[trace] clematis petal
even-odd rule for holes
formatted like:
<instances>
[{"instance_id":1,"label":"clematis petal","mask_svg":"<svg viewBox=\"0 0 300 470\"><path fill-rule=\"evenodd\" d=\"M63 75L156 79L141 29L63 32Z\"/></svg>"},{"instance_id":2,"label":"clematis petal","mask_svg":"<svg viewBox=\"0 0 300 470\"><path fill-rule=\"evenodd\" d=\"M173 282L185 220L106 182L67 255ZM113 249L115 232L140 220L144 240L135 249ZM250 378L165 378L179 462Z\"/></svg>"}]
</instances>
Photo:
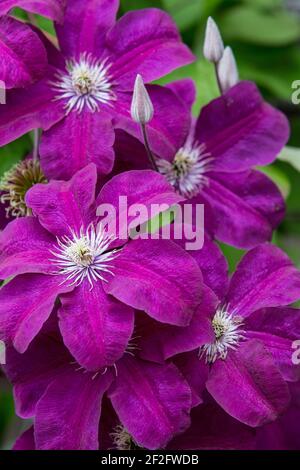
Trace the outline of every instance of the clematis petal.
<instances>
[{"instance_id":1,"label":"clematis petal","mask_svg":"<svg viewBox=\"0 0 300 470\"><path fill-rule=\"evenodd\" d=\"M282 252L279 248L269 244L265 244L253 249L246 254L238 266L232 278L227 297L227 301L230 305L230 309L236 311L240 317L247 317L252 313L257 310L268 307L286 306L300 299L300 273L293 264L286 254Z\"/></svg>"},{"instance_id":2,"label":"clematis petal","mask_svg":"<svg viewBox=\"0 0 300 470\"><path fill-rule=\"evenodd\" d=\"M192 393L192 406L196 407L203 402L203 397L205 390L206 383L209 373L209 365L203 361L199 359L198 348L197 350L182 354L174 358L174 362L187 381L191 389Z\"/></svg>"},{"instance_id":3,"label":"clematis petal","mask_svg":"<svg viewBox=\"0 0 300 470\"><path fill-rule=\"evenodd\" d=\"M160 213L165 211L182 200L182 197L176 194L171 186L162 175L150 170L143 171L131 171L123 173L114 177L104 185L96 201L98 209L97 213L100 217L101 211L101 206L104 208L109 205L116 210L108 214L102 214L105 218L106 223L111 230L117 231L116 235L122 240L126 241L128 234L128 228L132 229L155 217ZM142 204L143 210L140 209Z\"/></svg>"},{"instance_id":4,"label":"clematis petal","mask_svg":"<svg viewBox=\"0 0 300 470\"><path fill-rule=\"evenodd\" d=\"M230 352L225 360L218 360L213 366L206 384L208 391L224 410L234 418L252 427L258 427L273 421L286 409L289 403L290 395L286 384L274 362L272 356L259 341L251 340L240 344L236 352Z\"/></svg>"},{"instance_id":5,"label":"clematis petal","mask_svg":"<svg viewBox=\"0 0 300 470\"><path fill-rule=\"evenodd\" d=\"M29 26L11 17L1 17L0 22L1 35L0 42L0 80L5 83L6 89L17 88L27 86L41 78L45 73L47 69L47 58L46 51L42 43Z\"/></svg>"},{"instance_id":6,"label":"clematis petal","mask_svg":"<svg viewBox=\"0 0 300 470\"><path fill-rule=\"evenodd\" d=\"M54 21L63 22L64 9L66 0L2 0L0 8L0 16L7 14L13 8L18 7L28 11L34 13L44 16Z\"/></svg>"},{"instance_id":7,"label":"clematis petal","mask_svg":"<svg viewBox=\"0 0 300 470\"><path fill-rule=\"evenodd\" d=\"M34 337L38 334L44 323L48 318L54 306L55 300L60 293L71 291L71 288L62 283L61 276L56 276L37 274L25 274L16 277L0 289L0 338L8 342L12 342L15 348L21 353L25 352Z\"/></svg>"},{"instance_id":8,"label":"clematis petal","mask_svg":"<svg viewBox=\"0 0 300 470\"><path fill-rule=\"evenodd\" d=\"M221 241L239 248L250 248L266 241L270 241L272 237L272 227L266 217L257 210L249 205L244 199L232 191L211 178L209 185L202 193L202 198L211 206L215 216L214 233L216 238Z\"/></svg>"},{"instance_id":9,"label":"clematis petal","mask_svg":"<svg viewBox=\"0 0 300 470\"><path fill-rule=\"evenodd\" d=\"M96 56L103 51L103 47L107 31L114 25L119 5L119 0L89 0L89 2L84 2L81 0L72 0L67 2L67 6L65 14L65 20L62 26L57 26L56 29L61 49L66 57L78 57L80 53L86 52L95 54Z\"/></svg>"},{"instance_id":10,"label":"clematis petal","mask_svg":"<svg viewBox=\"0 0 300 470\"><path fill-rule=\"evenodd\" d=\"M68 180L77 172L92 162L97 166L99 175L106 175L112 171L114 160L114 153L112 148L114 143L114 136L110 114L102 112L98 113L92 113L86 109L83 112L79 113L72 112L64 119L43 134L41 142L40 151L42 167L46 176L50 179L59 179Z\"/></svg>"},{"instance_id":11,"label":"clematis petal","mask_svg":"<svg viewBox=\"0 0 300 470\"><path fill-rule=\"evenodd\" d=\"M51 72L47 72L46 77L30 86L24 90L11 90L6 93L6 105L0 106L0 147L14 140L28 132L34 129L41 128L45 130L49 129L52 125L61 120L65 114L62 104L54 103L55 93L49 84L51 80Z\"/></svg>"},{"instance_id":12,"label":"clematis petal","mask_svg":"<svg viewBox=\"0 0 300 470\"><path fill-rule=\"evenodd\" d=\"M300 380L300 366L293 362L293 356L295 352L292 344L300 338L300 310L293 308L283 308L268 308L256 311L247 320L247 337L259 340L264 343L266 347L271 353L285 380L290 381L296 381Z\"/></svg>"},{"instance_id":13,"label":"clematis petal","mask_svg":"<svg viewBox=\"0 0 300 470\"><path fill-rule=\"evenodd\" d=\"M229 191L240 198L243 202L263 216L266 220L271 225L272 229L276 229L284 217L285 213L285 203L283 197L275 184L269 178L259 171L253 170L235 173L233 173L229 179L226 173L214 173L212 178Z\"/></svg>"},{"instance_id":14,"label":"clematis petal","mask_svg":"<svg viewBox=\"0 0 300 470\"><path fill-rule=\"evenodd\" d=\"M191 118L189 110L183 101L170 89L156 85L148 85L147 90L151 99L155 112L153 118L147 125L147 132L151 149L159 158L163 158L172 161L176 153L184 144L188 134L191 122ZM114 106L116 114L114 120L116 128L122 129L136 138L143 142L143 137L141 131L140 126L133 121L130 113L130 109L132 97L132 93L120 93L119 91L117 100ZM175 117L180 115L180 119Z\"/></svg>"},{"instance_id":15,"label":"clematis petal","mask_svg":"<svg viewBox=\"0 0 300 470\"><path fill-rule=\"evenodd\" d=\"M12 450L17 451L31 450L35 450L34 431L34 429L32 425L31 427L21 434L15 443Z\"/></svg>"},{"instance_id":16,"label":"clematis petal","mask_svg":"<svg viewBox=\"0 0 300 470\"><path fill-rule=\"evenodd\" d=\"M53 247L54 238L41 226L36 218L31 217L17 219L9 223L0 234L0 278L5 279L18 274L41 272L39 273L49 274L53 272L53 267L50 261L51 255L50 251Z\"/></svg>"},{"instance_id":17,"label":"clematis petal","mask_svg":"<svg viewBox=\"0 0 300 470\"><path fill-rule=\"evenodd\" d=\"M134 322L134 311L129 307L121 303L106 295L103 290L101 281L95 283L92 291L89 284L86 280L73 292L69 294L61 296L62 307L59 310L59 322L60 328L65 344L80 365L89 370L98 370L107 366L112 366L124 353L129 340L133 332Z\"/></svg>"},{"instance_id":18,"label":"clematis petal","mask_svg":"<svg viewBox=\"0 0 300 470\"><path fill-rule=\"evenodd\" d=\"M218 245L214 242L205 234L203 247L198 250L190 250L189 253L195 260L198 264L202 272L204 284L216 294L221 301L224 297L228 289L229 282L228 269L228 264L226 259ZM171 232L171 239L180 246L185 249L187 240L185 236L181 239L176 239L174 236L174 232ZM183 225L185 235L189 228L188 226ZM196 229L193 229L194 234Z\"/></svg>"},{"instance_id":19,"label":"clematis petal","mask_svg":"<svg viewBox=\"0 0 300 470\"><path fill-rule=\"evenodd\" d=\"M56 312L46 321L38 335L29 346L26 352L22 354L18 353L12 345L7 347L6 364L4 367L6 374L13 385L14 397L17 414L24 419L33 417L35 414L36 405L50 383L64 373L65 371L74 360L62 343L57 324Z\"/></svg>"},{"instance_id":20,"label":"clematis petal","mask_svg":"<svg viewBox=\"0 0 300 470\"><path fill-rule=\"evenodd\" d=\"M139 446L151 449L164 448L171 438L188 428L190 423L189 414L191 403L191 393L187 383L173 364L158 365L125 356L117 365L118 374L108 394L114 408L120 420L126 429L133 437Z\"/></svg>"},{"instance_id":21,"label":"clematis petal","mask_svg":"<svg viewBox=\"0 0 300 470\"><path fill-rule=\"evenodd\" d=\"M107 49L107 53L112 59L113 65L110 71L118 85L118 88L127 91L132 91L137 73L141 74L145 82L150 82L163 76L177 68L190 63L194 61L194 57L190 50L181 41L176 25L166 13L161 10L153 8L128 12L108 32L105 43Z\"/></svg>"},{"instance_id":22,"label":"clematis petal","mask_svg":"<svg viewBox=\"0 0 300 470\"><path fill-rule=\"evenodd\" d=\"M233 419L227 414L214 402L210 402L193 409L191 415L191 426L187 431L170 442L167 449L196 450L254 450L255 446L255 433L252 429Z\"/></svg>"},{"instance_id":23,"label":"clematis petal","mask_svg":"<svg viewBox=\"0 0 300 470\"><path fill-rule=\"evenodd\" d=\"M248 82L240 82L221 97L213 101L204 107L197 122L196 131L196 138L202 143L206 143L206 150L214 159L213 164L214 170L227 172L242 171L258 165L264 166L274 161L278 154L287 142L289 137L289 125L285 116L280 112L264 102L255 84Z\"/></svg>"},{"instance_id":24,"label":"clematis petal","mask_svg":"<svg viewBox=\"0 0 300 470\"><path fill-rule=\"evenodd\" d=\"M135 240L128 243L119 253L113 262L112 269L113 275L107 277L107 281L103 285L105 291L125 303L139 310L143 310L155 319L161 322L179 326L188 326L201 301L202 291L202 276L199 268L191 256L172 242L168 240Z\"/></svg>"},{"instance_id":25,"label":"clematis petal","mask_svg":"<svg viewBox=\"0 0 300 470\"><path fill-rule=\"evenodd\" d=\"M143 318L143 323L138 330L141 337L139 344L141 357L145 359L157 362L162 362L180 353L194 350L207 343L213 342L215 337L212 327L211 318L214 314L219 301L212 291L204 285L202 301L193 317L189 326L183 328L155 322L147 317Z\"/></svg>"},{"instance_id":26,"label":"clematis petal","mask_svg":"<svg viewBox=\"0 0 300 470\"><path fill-rule=\"evenodd\" d=\"M186 106L190 113L192 112L192 107L196 99L197 90L196 89L195 83L192 79L186 78L172 82L166 85L166 87L174 92L177 96Z\"/></svg>"},{"instance_id":27,"label":"clematis petal","mask_svg":"<svg viewBox=\"0 0 300 470\"><path fill-rule=\"evenodd\" d=\"M108 388L113 377L108 373L93 378L93 373L87 373L85 374L81 371L76 371L71 366L66 373L52 382L39 402L37 406L35 421L35 438L37 450L98 450L98 432L101 410L101 403L103 395Z\"/></svg>"},{"instance_id":28,"label":"clematis petal","mask_svg":"<svg viewBox=\"0 0 300 470\"><path fill-rule=\"evenodd\" d=\"M96 168L94 164L90 164L75 174L69 182L51 180L48 184L37 184L28 191L26 195L26 205L31 208L36 216L38 216L41 225L54 235L59 236L70 235L70 229L77 231L83 226L87 226L91 221L91 208L94 201L97 176Z\"/></svg>"}]
</instances>

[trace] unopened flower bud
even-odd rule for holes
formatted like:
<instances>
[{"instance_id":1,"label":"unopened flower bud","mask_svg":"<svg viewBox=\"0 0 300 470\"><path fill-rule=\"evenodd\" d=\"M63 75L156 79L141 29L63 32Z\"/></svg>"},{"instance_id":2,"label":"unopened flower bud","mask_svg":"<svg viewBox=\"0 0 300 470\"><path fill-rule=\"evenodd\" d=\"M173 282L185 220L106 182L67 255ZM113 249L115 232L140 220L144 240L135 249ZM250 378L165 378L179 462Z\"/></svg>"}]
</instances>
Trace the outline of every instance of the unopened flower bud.
<instances>
[{"instance_id":1,"label":"unopened flower bud","mask_svg":"<svg viewBox=\"0 0 300 470\"><path fill-rule=\"evenodd\" d=\"M153 117L154 111L152 102L144 84L143 80L141 75L137 75L135 83L133 97L131 105L131 115L133 120L138 123L144 125L151 121Z\"/></svg>"},{"instance_id":2,"label":"unopened flower bud","mask_svg":"<svg viewBox=\"0 0 300 470\"><path fill-rule=\"evenodd\" d=\"M236 85L239 81L239 74L235 58L231 48L227 46L223 55L218 65L218 74L219 80L223 93L227 92L230 88Z\"/></svg>"},{"instance_id":3,"label":"unopened flower bud","mask_svg":"<svg viewBox=\"0 0 300 470\"><path fill-rule=\"evenodd\" d=\"M222 57L224 52L224 46L222 38L218 27L214 20L209 16L207 23L205 36L204 47L203 51L205 58L209 61L214 63L218 63Z\"/></svg>"}]
</instances>

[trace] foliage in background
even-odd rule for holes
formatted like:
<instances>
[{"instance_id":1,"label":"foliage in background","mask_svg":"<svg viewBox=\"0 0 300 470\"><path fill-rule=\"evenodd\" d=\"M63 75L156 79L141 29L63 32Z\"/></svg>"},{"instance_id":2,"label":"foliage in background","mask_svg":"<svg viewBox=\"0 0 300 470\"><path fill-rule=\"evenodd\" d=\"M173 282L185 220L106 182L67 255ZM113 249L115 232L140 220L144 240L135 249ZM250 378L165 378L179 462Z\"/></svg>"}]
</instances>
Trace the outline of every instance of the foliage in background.
<instances>
[{"instance_id":1,"label":"foliage in background","mask_svg":"<svg viewBox=\"0 0 300 470\"><path fill-rule=\"evenodd\" d=\"M218 95L213 67L202 59L202 49L204 33L207 17L211 15L217 22L223 35L225 43L233 48L238 64L241 78L256 81L266 99L286 113L291 123L292 131L290 146L283 151L277 163L263 170L278 184L287 201L287 214L284 222L275 235L273 241L286 251L300 268L300 106L293 105L291 101L293 81L300 80L300 0L121 0L121 15L129 10L150 7L163 8L171 14L179 27L184 40L194 51L198 58L197 62L173 73L158 83L164 83L189 76L195 80L198 92L197 100L193 112L198 113L203 106ZM6 382L0 378L0 446L10 447L10 429L18 426L14 416L12 398ZM32 137L28 135L0 149L0 176L16 162L21 159L30 151L32 144ZM243 252L222 244L223 250L229 262L230 270L233 271ZM48 20L35 16L36 23L48 34L54 34L53 24ZM13 14L28 22L28 15L18 8Z\"/></svg>"}]
</instances>

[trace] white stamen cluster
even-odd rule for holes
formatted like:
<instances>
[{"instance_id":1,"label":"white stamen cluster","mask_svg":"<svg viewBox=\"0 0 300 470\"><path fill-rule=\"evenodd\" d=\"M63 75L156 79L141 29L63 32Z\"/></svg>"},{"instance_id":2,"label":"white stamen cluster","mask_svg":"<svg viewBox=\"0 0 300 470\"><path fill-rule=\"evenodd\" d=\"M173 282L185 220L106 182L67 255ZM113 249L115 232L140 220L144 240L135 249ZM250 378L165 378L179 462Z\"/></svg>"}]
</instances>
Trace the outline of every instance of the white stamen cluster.
<instances>
[{"instance_id":1,"label":"white stamen cluster","mask_svg":"<svg viewBox=\"0 0 300 470\"><path fill-rule=\"evenodd\" d=\"M211 163L213 159L210 154L205 151L205 144L189 143L180 149L175 156L173 162L162 159L156 161L160 173L164 175L171 185L175 188L178 193L187 198L191 198L198 194L203 188L209 184L209 180L206 174L211 168Z\"/></svg>"},{"instance_id":2,"label":"white stamen cluster","mask_svg":"<svg viewBox=\"0 0 300 470\"><path fill-rule=\"evenodd\" d=\"M235 311L229 313L229 306L224 306L217 309L217 311L213 318L212 323L215 335L215 341L210 344L206 344L200 348L199 355L200 358L205 357L206 363L212 364L218 359L226 359L229 349L236 349L240 341L245 338L243 335L244 331L240 329L242 322L241 318L237 316Z\"/></svg>"},{"instance_id":3,"label":"white stamen cluster","mask_svg":"<svg viewBox=\"0 0 300 470\"><path fill-rule=\"evenodd\" d=\"M81 228L78 234L70 229L71 234L70 237L66 236L57 239L57 245L55 250L51 252L54 257L53 262L58 270L54 273L66 276L63 282L71 282L71 285L80 285L87 277L92 289L95 282L99 280L106 281L104 274L107 273L113 275L109 262L115 259L118 249L108 250L114 239L106 234L99 225L97 230L92 223L86 230Z\"/></svg>"},{"instance_id":4,"label":"white stamen cluster","mask_svg":"<svg viewBox=\"0 0 300 470\"><path fill-rule=\"evenodd\" d=\"M60 72L57 76L57 82L51 84L58 93L56 100L63 99L67 101L65 107L68 113L75 110L79 113L86 107L93 112L99 111L99 103L106 104L111 104L111 101L116 101L116 96L112 89L113 85L112 78L109 73L112 64L108 63L108 59L100 60L93 58L91 54L84 53L80 57L79 62L73 59L66 62L66 69L67 73Z\"/></svg>"}]
</instances>

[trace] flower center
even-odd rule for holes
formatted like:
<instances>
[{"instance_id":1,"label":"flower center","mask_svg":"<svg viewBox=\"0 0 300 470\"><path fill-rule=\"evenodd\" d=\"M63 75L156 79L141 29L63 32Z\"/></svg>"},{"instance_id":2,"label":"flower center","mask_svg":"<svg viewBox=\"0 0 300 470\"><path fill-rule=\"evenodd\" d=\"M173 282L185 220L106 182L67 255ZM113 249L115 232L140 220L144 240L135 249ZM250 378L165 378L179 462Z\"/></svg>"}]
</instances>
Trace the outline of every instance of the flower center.
<instances>
[{"instance_id":1,"label":"flower center","mask_svg":"<svg viewBox=\"0 0 300 470\"><path fill-rule=\"evenodd\" d=\"M209 180L206 174L210 169L212 158L209 153L205 152L205 144L200 145L194 142L194 143L187 142L176 154L172 163L169 162L163 159L159 159L156 163L161 174L163 174L176 190L180 194L187 198L192 198L200 192L203 188L209 184Z\"/></svg>"},{"instance_id":2,"label":"flower center","mask_svg":"<svg viewBox=\"0 0 300 470\"><path fill-rule=\"evenodd\" d=\"M112 274L110 261L114 260L117 255L118 249L109 250L109 247L114 239L106 234L99 225L97 230L92 223L86 230L81 228L78 234L71 230L71 237L66 236L57 239L57 244L54 251L51 252L54 257L53 262L57 268L56 274L60 274L66 276L65 282L71 281L71 285L80 285L87 277L92 289L95 282L99 280L106 282L104 275L107 273Z\"/></svg>"},{"instance_id":3,"label":"flower center","mask_svg":"<svg viewBox=\"0 0 300 470\"><path fill-rule=\"evenodd\" d=\"M27 159L18 163L7 172L3 176L0 182L0 190L2 194L0 199L1 203L6 204L6 216L20 217L32 215L31 209L26 206L25 201L25 196L28 190L36 184L41 183L48 183L41 169L39 161L31 159Z\"/></svg>"},{"instance_id":4,"label":"flower center","mask_svg":"<svg viewBox=\"0 0 300 470\"><path fill-rule=\"evenodd\" d=\"M245 332L239 328L242 326L242 319L233 312L233 313L228 312L228 306L218 308L212 321L212 324L215 335L215 341L210 344L206 344L200 348L199 355L200 359L204 356L207 363L213 363L218 359L226 359L228 353L228 349L236 349L239 343L244 338L243 333Z\"/></svg>"},{"instance_id":5,"label":"flower center","mask_svg":"<svg viewBox=\"0 0 300 470\"><path fill-rule=\"evenodd\" d=\"M73 59L66 62L66 73L59 73L57 76L57 82L51 84L58 93L56 100L63 99L66 101L65 107L68 113L75 109L79 113L87 107L90 111L94 112L99 111L99 104L111 104L111 102L116 100L116 96L112 89L113 85L112 78L108 72L112 64L108 63L107 59L101 61L96 59L90 54L83 53L80 57L79 62Z\"/></svg>"},{"instance_id":6,"label":"flower center","mask_svg":"<svg viewBox=\"0 0 300 470\"><path fill-rule=\"evenodd\" d=\"M115 449L120 450L134 450L141 449L135 442L131 435L128 432L124 427L124 426L120 424L115 427L115 428L111 435Z\"/></svg>"}]
</instances>

